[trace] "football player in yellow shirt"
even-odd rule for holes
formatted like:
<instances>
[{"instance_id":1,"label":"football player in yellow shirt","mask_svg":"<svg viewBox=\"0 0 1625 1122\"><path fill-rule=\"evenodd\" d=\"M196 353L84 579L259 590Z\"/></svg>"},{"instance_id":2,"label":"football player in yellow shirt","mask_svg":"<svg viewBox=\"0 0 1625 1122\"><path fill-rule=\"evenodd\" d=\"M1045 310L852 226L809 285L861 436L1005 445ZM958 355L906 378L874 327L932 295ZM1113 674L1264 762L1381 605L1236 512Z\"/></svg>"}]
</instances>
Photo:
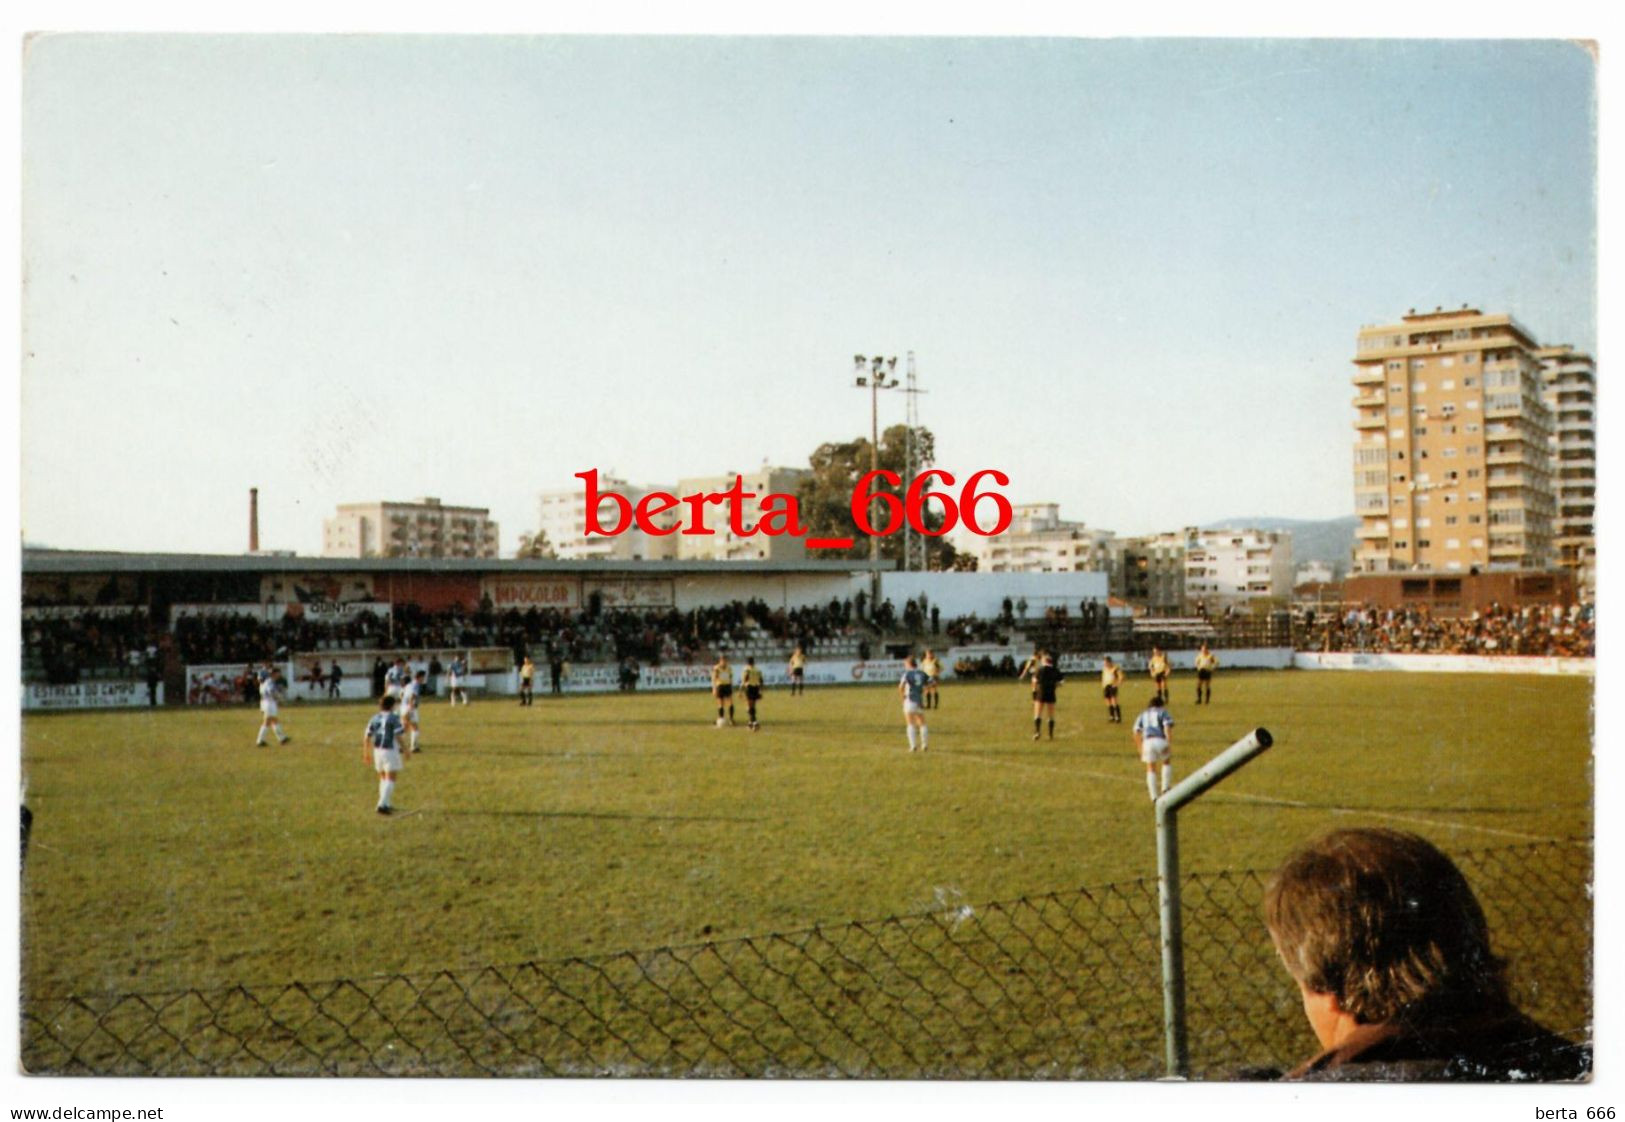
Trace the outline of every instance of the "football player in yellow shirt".
<instances>
[{"instance_id":1,"label":"football player in yellow shirt","mask_svg":"<svg viewBox=\"0 0 1625 1122\"><path fill-rule=\"evenodd\" d=\"M940 708L939 681L941 670L941 664L932 650L927 649L918 667L928 676L924 692L924 709Z\"/></svg>"},{"instance_id":2,"label":"football player in yellow shirt","mask_svg":"<svg viewBox=\"0 0 1625 1122\"><path fill-rule=\"evenodd\" d=\"M1168 703L1168 685L1171 669L1168 659L1160 647L1154 647L1147 665L1148 671L1153 680L1158 696L1162 698L1164 705Z\"/></svg>"},{"instance_id":3,"label":"football player in yellow shirt","mask_svg":"<svg viewBox=\"0 0 1625 1122\"><path fill-rule=\"evenodd\" d=\"M801 646L797 645L789 657L788 666L791 696L797 696L804 692L804 680L807 658Z\"/></svg>"},{"instance_id":4,"label":"football player in yellow shirt","mask_svg":"<svg viewBox=\"0 0 1625 1122\"><path fill-rule=\"evenodd\" d=\"M1207 643L1203 641L1195 658L1195 667L1197 675L1197 704L1211 704L1211 683L1213 672L1219 665L1219 660L1209 649Z\"/></svg>"},{"instance_id":5,"label":"football player in yellow shirt","mask_svg":"<svg viewBox=\"0 0 1625 1122\"><path fill-rule=\"evenodd\" d=\"M1108 656L1104 660L1101 675L1103 695L1108 711L1108 718L1110 723L1122 723L1122 718L1120 704L1118 698L1120 688L1124 680L1123 669Z\"/></svg>"},{"instance_id":6,"label":"football player in yellow shirt","mask_svg":"<svg viewBox=\"0 0 1625 1122\"><path fill-rule=\"evenodd\" d=\"M730 725L734 724L734 708L732 700L733 686L733 671L724 652L711 669L711 693L717 704L716 727L721 728L725 723Z\"/></svg>"},{"instance_id":7,"label":"football player in yellow shirt","mask_svg":"<svg viewBox=\"0 0 1625 1122\"><path fill-rule=\"evenodd\" d=\"M757 715L757 705L762 695L764 682L762 672L756 666L753 657L747 657L745 668L741 671L741 683L747 703L748 729L753 732L758 731L760 727Z\"/></svg>"}]
</instances>

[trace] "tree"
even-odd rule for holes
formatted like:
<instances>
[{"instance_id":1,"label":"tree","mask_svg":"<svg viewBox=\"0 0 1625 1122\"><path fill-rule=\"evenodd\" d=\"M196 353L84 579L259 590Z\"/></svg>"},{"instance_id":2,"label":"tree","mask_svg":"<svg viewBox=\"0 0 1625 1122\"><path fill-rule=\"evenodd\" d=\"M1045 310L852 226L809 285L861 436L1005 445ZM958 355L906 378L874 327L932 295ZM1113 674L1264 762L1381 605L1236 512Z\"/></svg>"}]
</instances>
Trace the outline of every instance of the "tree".
<instances>
[{"instance_id":1,"label":"tree","mask_svg":"<svg viewBox=\"0 0 1625 1122\"><path fill-rule=\"evenodd\" d=\"M557 552L548 540L545 530L538 529L534 534L521 534L519 546L515 554L515 559L545 560L557 559Z\"/></svg>"},{"instance_id":2,"label":"tree","mask_svg":"<svg viewBox=\"0 0 1625 1122\"><path fill-rule=\"evenodd\" d=\"M851 511L852 497L862 477L871 470L871 442L862 436L853 441L825 443L813 451L809 459L812 475L801 483L798 493L799 514L811 537L851 537L855 543L846 551L819 551L817 556L862 561L869 557L870 546L866 536L859 532ZM896 472L903 487L877 482L870 493L890 493L902 500L910 480L906 478L908 426L895 425L882 432L878 452L878 467ZM959 554L944 537L926 537L926 567L933 570L954 568ZM934 437L928 429L917 428L913 436L916 475L934 464ZM898 562L903 558L904 534L901 527L894 533L881 537L879 551L883 561ZM924 506L926 525L934 530L943 523L942 504L935 501ZM883 527L888 518L878 504L872 517ZM929 480L925 493L933 491L938 479Z\"/></svg>"}]
</instances>

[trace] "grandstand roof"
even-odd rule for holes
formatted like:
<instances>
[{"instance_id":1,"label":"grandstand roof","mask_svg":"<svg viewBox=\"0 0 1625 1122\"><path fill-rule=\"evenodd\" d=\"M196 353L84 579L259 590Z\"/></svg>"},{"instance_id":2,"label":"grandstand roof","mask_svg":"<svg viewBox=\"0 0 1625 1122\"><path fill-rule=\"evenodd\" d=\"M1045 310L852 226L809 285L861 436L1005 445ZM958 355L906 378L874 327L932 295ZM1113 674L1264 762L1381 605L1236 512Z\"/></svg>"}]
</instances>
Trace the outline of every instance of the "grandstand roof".
<instances>
[{"instance_id":1,"label":"grandstand roof","mask_svg":"<svg viewBox=\"0 0 1625 1122\"><path fill-rule=\"evenodd\" d=\"M552 573L671 575L709 573L848 573L867 571L865 563L843 560L764 561L590 561L440 558L344 558L259 554L183 554L64 550L24 548L20 565L24 574L248 572L271 573L361 572Z\"/></svg>"}]
</instances>

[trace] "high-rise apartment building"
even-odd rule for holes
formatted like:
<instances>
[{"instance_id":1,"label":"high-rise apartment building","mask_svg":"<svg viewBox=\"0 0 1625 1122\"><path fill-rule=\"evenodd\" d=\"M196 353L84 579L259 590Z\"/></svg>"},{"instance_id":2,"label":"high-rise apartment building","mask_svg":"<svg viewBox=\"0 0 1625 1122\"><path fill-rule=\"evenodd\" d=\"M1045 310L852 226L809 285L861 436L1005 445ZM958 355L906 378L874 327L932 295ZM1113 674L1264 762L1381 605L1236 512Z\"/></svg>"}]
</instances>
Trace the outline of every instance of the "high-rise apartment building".
<instances>
[{"instance_id":1,"label":"high-rise apartment building","mask_svg":"<svg viewBox=\"0 0 1625 1122\"><path fill-rule=\"evenodd\" d=\"M338 505L334 518L324 520L322 557L357 557L495 558L499 557L499 526L489 518L489 509L443 505L440 499L427 497L411 502L384 501Z\"/></svg>"},{"instance_id":2,"label":"high-rise apartment building","mask_svg":"<svg viewBox=\"0 0 1625 1122\"><path fill-rule=\"evenodd\" d=\"M1581 599L1591 601L1595 588L1595 539L1593 526L1596 482L1595 367L1592 357L1565 345L1546 348L1538 352L1543 365L1544 396L1554 422L1550 448L1557 503L1553 542L1557 565L1573 571Z\"/></svg>"},{"instance_id":3,"label":"high-rise apartment building","mask_svg":"<svg viewBox=\"0 0 1625 1122\"><path fill-rule=\"evenodd\" d=\"M1509 314L1490 314L1466 307L1456 311L1410 312L1397 324L1362 328L1358 334L1354 376L1356 417L1353 456L1356 513L1360 515L1354 569L1362 572L1488 568L1539 569L1551 565L1554 491L1550 462L1551 415L1542 394L1540 346Z\"/></svg>"}]
</instances>

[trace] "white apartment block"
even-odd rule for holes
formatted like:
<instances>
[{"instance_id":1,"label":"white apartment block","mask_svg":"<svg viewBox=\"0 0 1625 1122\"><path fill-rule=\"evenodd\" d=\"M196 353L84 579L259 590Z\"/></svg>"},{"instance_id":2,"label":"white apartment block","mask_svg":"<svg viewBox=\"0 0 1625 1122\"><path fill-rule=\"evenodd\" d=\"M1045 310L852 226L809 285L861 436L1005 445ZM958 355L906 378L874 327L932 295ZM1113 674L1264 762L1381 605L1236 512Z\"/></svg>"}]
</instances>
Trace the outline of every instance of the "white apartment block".
<instances>
[{"instance_id":1,"label":"white apartment block","mask_svg":"<svg viewBox=\"0 0 1625 1122\"><path fill-rule=\"evenodd\" d=\"M586 535L586 485L578 480L573 488L542 491L539 496L539 527L560 560L611 560L615 561L670 560L677 558L677 537L645 534L632 523L622 533L611 536ZM625 480L600 474L597 484L601 499L597 516L600 525L611 528L618 522L619 505L601 498L611 491L625 496L634 507L646 495L657 491L672 492L674 487L665 484L631 485ZM660 526L676 526L680 512L679 508L654 517L653 521Z\"/></svg>"},{"instance_id":2,"label":"white apartment block","mask_svg":"<svg viewBox=\"0 0 1625 1122\"><path fill-rule=\"evenodd\" d=\"M979 572L1042 572L1109 571L1112 563L1111 543L1114 536L1110 531L1090 529L1082 522L1063 521L1059 516L1059 505L1052 503L1016 504L1010 526L1002 533L992 537L968 536L959 540L959 547L974 554Z\"/></svg>"},{"instance_id":3,"label":"white apartment block","mask_svg":"<svg viewBox=\"0 0 1625 1122\"><path fill-rule=\"evenodd\" d=\"M322 557L411 557L496 559L499 555L498 524L490 520L488 508L446 506L437 498L427 497L411 502L384 501L338 505L334 518L324 520Z\"/></svg>"},{"instance_id":4,"label":"white apartment block","mask_svg":"<svg viewBox=\"0 0 1625 1122\"><path fill-rule=\"evenodd\" d=\"M620 478L599 474L598 488L601 498L597 519L602 526L613 527L619 519L620 505L601 497L610 491L625 496L635 509L641 498L658 491L680 498L698 493L713 494L729 491L739 475L744 493L757 496L742 503L744 535L732 533L728 504L706 504L702 523L711 534L682 534L692 521L691 506L685 502L652 517L657 526L675 528L671 534L647 534L631 523L623 532L611 536L586 534L586 486L579 480L573 488L543 491L539 496L539 526L560 559L632 561L657 560L694 560L703 561L802 560L808 556L802 538L753 532L764 497L770 493L795 494L810 470L765 466L752 472L680 479L676 484L633 485Z\"/></svg>"},{"instance_id":5,"label":"white apartment block","mask_svg":"<svg viewBox=\"0 0 1625 1122\"><path fill-rule=\"evenodd\" d=\"M742 536L732 533L727 504L707 505L705 526L713 532L709 535L680 534L674 536L677 559L703 561L799 561L808 557L804 539L787 534L771 536L761 532L753 533L765 497L770 494L796 494L802 481L810 477L812 471L802 468L764 466L752 472L730 472L722 475L679 479L675 494L680 497L700 493L714 494L731 490L737 477L741 478L743 492L757 497L743 501ZM688 522L688 508L686 504L679 509Z\"/></svg>"},{"instance_id":6,"label":"white apartment block","mask_svg":"<svg viewBox=\"0 0 1625 1122\"><path fill-rule=\"evenodd\" d=\"M1288 600L1291 595L1295 575L1290 532L1249 529L1226 529L1208 530L1186 529L1185 596L1193 607L1200 606L1210 612L1259 600Z\"/></svg>"}]
</instances>

